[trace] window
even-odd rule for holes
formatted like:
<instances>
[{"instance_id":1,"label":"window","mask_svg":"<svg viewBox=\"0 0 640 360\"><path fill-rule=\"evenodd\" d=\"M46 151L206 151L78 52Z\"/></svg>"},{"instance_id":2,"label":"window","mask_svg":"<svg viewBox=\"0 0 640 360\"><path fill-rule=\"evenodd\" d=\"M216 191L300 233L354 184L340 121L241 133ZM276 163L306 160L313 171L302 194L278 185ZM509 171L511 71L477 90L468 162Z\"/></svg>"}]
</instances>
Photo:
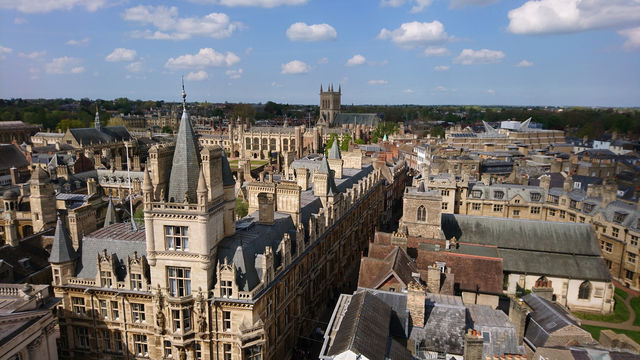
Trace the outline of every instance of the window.
<instances>
[{"instance_id":1,"label":"window","mask_svg":"<svg viewBox=\"0 0 640 360\"><path fill-rule=\"evenodd\" d=\"M119 319L119 310L118 305L119 305L117 301L111 301L111 312L112 320L115 320Z\"/></svg>"},{"instance_id":2,"label":"window","mask_svg":"<svg viewBox=\"0 0 640 360\"><path fill-rule=\"evenodd\" d=\"M502 212L503 210L503 205L499 204L494 204L493 207L493 211L496 212Z\"/></svg>"},{"instance_id":3,"label":"window","mask_svg":"<svg viewBox=\"0 0 640 360\"><path fill-rule=\"evenodd\" d=\"M85 349L89 349L89 332L87 328L85 327L76 327L75 329L76 341L78 348Z\"/></svg>"},{"instance_id":4,"label":"window","mask_svg":"<svg viewBox=\"0 0 640 360\"><path fill-rule=\"evenodd\" d=\"M144 304L136 303L132 303L131 306L132 316L134 321L137 322L145 322L146 320L145 313Z\"/></svg>"},{"instance_id":5,"label":"window","mask_svg":"<svg viewBox=\"0 0 640 360\"><path fill-rule=\"evenodd\" d=\"M626 216L627 215L619 212L616 212L614 213L613 222L620 224L623 222Z\"/></svg>"},{"instance_id":6,"label":"window","mask_svg":"<svg viewBox=\"0 0 640 360\"><path fill-rule=\"evenodd\" d=\"M566 217L566 212L564 210L560 210L559 212L559 216L562 220L563 219Z\"/></svg>"},{"instance_id":7,"label":"window","mask_svg":"<svg viewBox=\"0 0 640 360\"><path fill-rule=\"evenodd\" d=\"M633 280L634 274L634 272L630 270L625 270L625 278L629 280Z\"/></svg>"},{"instance_id":8,"label":"window","mask_svg":"<svg viewBox=\"0 0 640 360\"><path fill-rule=\"evenodd\" d=\"M178 331L182 329L182 330L187 331L191 329L191 312L189 308L184 309L172 310L173 325L174 331Z\"/></svg>"},{"instance_id":9,"label":"window","mask_svg":"<svg viewBox=\"0 0 640 360\"><path fill-rule=\"evenodd\" d=\"M613 252L612 251L612 243L604 242L605 248L604 250L609 253Z\"/></svg>"},{"instance_id":10,"label":"window","mask_svg":"<svg viewBox=\"0 0 640 360\"><path fill-rule=\"evenodd\" d=\"M101 287L112 287L112 283L111 274L113 274L109 271L101 271L100 273Z\"/></svg>"},{"instance_id":11,"label":"window","mask_svg":"<svg viewBox=\"0 0 640 360\"><path fill-rule=\"evenodd\" d=\"M586 300L590 298L591 289L591 285L589 281L584 281L580 286L579 288L578 299L581 299Z\"/></svg>"},{"instance_id":12,"label":"window","mask_svg":"<svg viewBox=\"0 0 640 360\"><path fill-rule=\"evenodd\" d=\"M86 315L85 301L84 298L76 297L72 297L72 301L73 309L74 313L78 315Z\"/></svg>"},{"instance_id":13,"label":"window","mask_svg":"<svg viewBox=\"0 0 640 360\"><path fill-rule=\"evenodd\" d=\"M556 211L554 210L556 209L549 209L549 216L555 216Z\"/></svg>"},{"instance_id":14,"label":"window","mask_svg":"<svg viewBox=\"0 0 640 360\"><path fill-rule=\"evenodd\" d=\"M573 200L571 200L570 203L570 208L575 209L577 209L577 201Z\"/></svg>"},{"instance_id":15,"label":"window","mask_svg":"<svg viewBox=\"0 0 640 360\"><path fill-rule=\"evenodd\" d=\"M494 198L499 199L503 199L504 197L504 192L502 191L494 191Z\"/></svg>"},{"instance_id":16,"label":"window","mask_svg":"<svg viewBox=\"0 0 640 360\"><path fill-rule=\"evenodd\" d=\"M110 352L111 350L111 335L109 330L103 330L102 333L103 340L103 344L105 351Z\"/></svg>"},{"instance_id":17,"label":"window","mask_svg":"<svg viewBox=\"0 0 640 360\"><path fill-rule=\"evenodd\" d=\"M550 195L549 196L549 202L556 204L558 204L559 198L558 196Z\"/></svg>"},{"instance_id":18,"label":"window","mask_svg":"<svg viewBox=\"0 0 640 360\"><path fill-rule=\"evenodd\" d=\"M183 296L187 296L191 294L190 268L173 267L168 267L168 276L170 295L176 297Z\"/></svg>"},{"instance_id":19,"label":"window","mask_svg":"<svg viewBox=\"0 0 640 360\"><path fill-rule=\"evenodd\" d=\"M231 312L229 311L223 311L223 327L224 331L227 331L231 330Z\"/></svg>"},{"instance_id":20,"label":"window","mask_svg":"<svg viewBox=\"0 0 640 360\"><path fill-rule=\"evenodd\" d=\"M134 337L134 346L135 352L138 356L142 356L146 357L148 356L148 352L147 335L135 334Z\"/></svg>"},{"instance_id":21,"label":"window","mask_svg":"<svg viewBox=\"0 0 640 360\"><path fill-rule=\"evenodd\" d=\"M630 264L635 264L636 262L637 255L635 253L627 252L627 262L632 263Z\"/></svg>"},{"instance_id":22,"label":"window","mask_svg":"<svg viewBox=\"0 0 640 360\"><path fill-rule=\"evenodd\" d=\"M449 196L449 190L441 190L441 195L444 196Z\"/></svg>"},{"instance_id":23,"label":"window","mask_svg":"<svg viewBox=\"0 0 640 360\"><path fill-rule=\"evenodd\" d=\"M99 300L100 310L102 317L106 319L108 316L107 300Z\"/></svg>"},{"instance_id":24,"label":"window","mask_svg":"<svg viewBox=\"0 0 640 360\"><path fill-rule=\"evenodd\" d=\"M123 344L121 334L119 331L115 331L117 332L114 332L114 339L115 349L118 353L122 353L123 349Z\"/></svg>"},{"instance_id":25,"label":"window","mask_svg":"<svg viewBox=\"0 0 640 360\"><path fill-rule=\"evenodd\" d=\"M581 216L579 218L579 222L581 223L585 223L585 219L586 221L585 217Z\"/></svg>"},{"instance_id":26,"label":"window","mask_svg":"<svg viewBox=\"0 0 640 360\"><path fill-rule=\"evenodd\" d=\"M188 251L188 227L184 226L165 226L165 240L166 246L168 250L181 250Z\"/></svg>"},{"instance_id":27,"label":"window","mask_svg":"<svg viewBox=\"0 0 640 360\"><path fill-rule=\"evenodd\" d=\"M196 343L195 346L195 359L197 360L201 360L202 358L202 350L201 345L200 343Z\"/></svg>"},{"instance_id":28,"label":"window","mask_svg":"<svg viewBox=\"0 0 640 360\"><path fill-rule=\"evenodd\" d=\"M480 190L473 190L472 193L472 197L475 198L480 198L482 195L482 191Z\"/></svg>"},{"instance_id":29,"label":"window","mask_svg":"<svg viewBox=\"0 0 640 360\"><path fill-rule=\"evenodd\" d=\"M224 360L232 360L232 348L231 344L223 344L223 355Z\"/></svg>"},{"instance_id":30,"label":"window","mask_svg":"<svg viewBox=\"0 0 640 360\"><path fill-rule=\"evenodd\" d=\"M481 203L472 203L472 210L477 211L481 210Z\"/></svg>"},{"instance_id":31,"label":"window","mask_svg":"<svg viewBox=\"0 0 640 360\"><path fill-rule=\"evenodd\" d=\"M60 274L59 269L54 269L54 281L56 285L60 285Z\"/></svg>"},{"instance_id":32,"label":"window","mask_svg":"<svg viewBox=\"0 0 640 360\"><path fill-rule=\"evenodd\" d=\"M639 237L635 235L631 235L630 238L630 245L633 246L638 246L638 239Z\"/></svg>"},{"instance_id":33,"label":"window","mask_svg":"<svg viewBox=\"0 0 640 360\"><path fill-rule=\"evenodd\" d=\"M569 221L571 222L575 222L576 219L575 214L569 213Z\"/></svg>"},{"instance_id":34,"label":"window","mask_svg":"<svg viewBox=\"0 0 640 360\"><path fill-rule=\"evenodd\" d=\"M172 346L170 341L164 341L164 356L167 358L171 358L172 356Z\"/></svg>"},{"instance_id":35,"label":"window","mask_svg":"<svg viewBox=\"0 0 640 360\"><path fill-rule=\"evenodd\" d=\"M447 210L448 208L448 203L444 202L442 202L441 209L443 210Z\"/></svg>"},{"instance_id":36,"label":"window","mask_svg":"<svg viewBox=\"0 0 640 360\"><path fill-rule=\"evenodd\" d=\"M612 236L617 238L619 235L619 229L614 227L612 227Z\"/></svg>"},{"instance_id":37,"label":"window","mask_svg":"<svg viewBox=\"0 0 640 360\"><path fill-rule=\"evenodd\" d=\"M244 359L247 360L260 360L262 359L261 354L261 346L259 345L254 345L254 346L247 348L244 350L245 354Z\"/></svg>"},{"instance_id":38,"label":"window","mask_svg":"<svg viewBox=\"0 0 640 360\"><path fill-rule=\"evenodd\" d=\"M531 207L530 209L530 213L533 214L540 214L540 212L541 208L536 206L537 207Z\"/></svg>"},{"instance_id":39,"label":"window","mask_svg":"<svg viewBox=\"0 0 640 360\"><path fill-rule=\"evenodd\" d=\"M417 212L417 221L426 221L426 211L425 207L421 205L418 209Z\"/></svg>"},{"instance_id":40,"label":"window","mask_svg":"<svg viewBox=\"0 0 640 360\"><path fill-rule=\"evenodd\" d=\"M583 210L585 213L589 213L593 210L594 206L593 204L585 203L583 205Z\"/></svg>"},{"instance_id":41,"label":"window","mask_svg":"<svg viewBox=\"0 0 640 360\"><path fill-rule=\"evenodd\" d=\"M513 216L519 216L520 210L514 209L513 212Z\"/></svg>"},{"instance_id":42,"label":"window","mask_svg":"<svg viewBox=\"0 0 640 360\"><path fill-rule=\"evenodd\" d=\"M143 290L142 285L142 274L138 273L131 273L131 289L136 290Z\"/></svg>"},{"instance_id":43,"label":"window","mask_svg":"<svg viewBox=\"0 0 640 360\"><path fill-rule=\"evenodd\" d=\"M228 280L222 280L221 283L221 289L222 297L225 298L231 298L232 294L232 281Z\"/></svg>"},{"instance_id":44,"label":"window","mask_svg":"<svg viewBox=\"0 0 640 360\"><path fill-rule=\"evenodd\" d=\"M532 201L540 201L541 197L541 194L536 192L534 192L530 194L531 200Z\"/></svg>"}]
</instances>

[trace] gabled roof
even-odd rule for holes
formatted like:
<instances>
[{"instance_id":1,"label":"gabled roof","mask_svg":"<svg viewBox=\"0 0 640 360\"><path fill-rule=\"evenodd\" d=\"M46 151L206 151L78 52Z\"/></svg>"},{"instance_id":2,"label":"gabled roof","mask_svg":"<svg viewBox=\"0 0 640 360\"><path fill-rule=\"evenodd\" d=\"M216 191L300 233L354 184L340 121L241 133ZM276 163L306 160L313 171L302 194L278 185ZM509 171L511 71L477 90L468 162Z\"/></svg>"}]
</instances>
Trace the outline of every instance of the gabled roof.
<instances>
[{"instance_id":1,"label":"gabled roof","mask_svg":"<svg viewBox=\"0 0 640 360\"><path fill-rule=\"evenodd\" d=\"M117 217L113 203L112 199L110 196L105 218L105 219L103 227L106 227L110 225L114 224L118 222Z\"/></svg>"},{"instance_id":2,"label":"gabled roof","mask_svg":"<svg viewBox=\"0 0 640 360\"><path fill-rule=\"evenodd\" d=\"M74 249L70 238L68 232L63 223L60 217L58 216L56 228L54 235L53 242L49 259L49 262L57 264L75 260L78 256L77 252Z\"/></svg>"},{"instance_id":3,"label":"gabled roof","mask_svg":"<svg viewBox=\"0 0 640 360\"><path fill-rule=\"evenodd\" d=\"M8 145L0 145L0 171L7 171L11 168L14 167L18 169L28 167L29 163L26 158L21 151L17 147L12 144Z\"/></svg>"},{"instance_id":4,"label":"gabled roof","mask_svg":"<svg viewBox=\"0 0 640 360\"><path fill-rule=\"evenodd\" d=\"M185 193L191 203L196 200L196 192L198 181L200 166L198 150L198 144L186 109L184 108L177 135L172 167L170 175L167 201L182 203L185 199Z\"/></svg>"},{"instance_id":5,"label":"gabled roof","mask_svg":"<svg viewBox=\"0 0 640 360\"><path fill-rule=\"evenodd\" d=\"M391 276L395 276L405 287L413 280L412 274L418 272L416 264L411 260L403 249L397 247L392 250L382 259L378 259L371 257L362 258L358 280L358 287L377 289L383 282Z\"/></svg>"}]
</instances>

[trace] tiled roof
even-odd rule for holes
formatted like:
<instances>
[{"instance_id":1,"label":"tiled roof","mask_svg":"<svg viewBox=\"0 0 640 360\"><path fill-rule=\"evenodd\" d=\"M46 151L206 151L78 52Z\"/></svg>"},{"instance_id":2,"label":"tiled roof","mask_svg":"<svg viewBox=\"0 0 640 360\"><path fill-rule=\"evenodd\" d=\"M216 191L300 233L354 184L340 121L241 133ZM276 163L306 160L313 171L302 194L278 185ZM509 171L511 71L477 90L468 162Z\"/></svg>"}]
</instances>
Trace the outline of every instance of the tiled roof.
<instances>
[{"instance_id":1,"label":"tiled roof","mask_svg":"<svg viewBox=\"0 0 640 360\"><path fill-rule=\"evenodd\" d=\"M188 114L184 109L177 135L175 148L169 182L166 200L179 203L185 202L185 194L192 203L196 200L196 191L200 168L200 159L198 149L198 144Z\"/></svg>"}]
</instances>

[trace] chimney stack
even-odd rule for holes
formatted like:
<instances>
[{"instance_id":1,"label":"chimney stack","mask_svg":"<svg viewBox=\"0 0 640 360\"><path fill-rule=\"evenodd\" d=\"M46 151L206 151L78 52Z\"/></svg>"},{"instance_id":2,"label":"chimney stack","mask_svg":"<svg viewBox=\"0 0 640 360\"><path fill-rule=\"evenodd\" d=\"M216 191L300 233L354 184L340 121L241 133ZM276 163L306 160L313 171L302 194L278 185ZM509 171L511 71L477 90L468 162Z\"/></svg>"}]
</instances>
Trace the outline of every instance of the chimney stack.
<instances>
[{"instance_id":1,"label":"chimney stack","mask_svg":"<svg viewBox=\"0 0 640 360\"><path fill-rule=\"evenodd\" d=\"M269 193L258 193L259 212L259 216L258 223L266 225L270 225L274 224L274 211L275 213L274 204L274 195Z\"/></svg>"},{"instance_id":2,"label":"chimney stack","mask_svg":"<svg viewBox=\"0 0 640 360\"><path fill-rule=\"evenodd\" d=\"M468 329L465 335L464 356L463 356L465 360L483 360L483 337L481 332L472 329Z\"/></svg>"},{"instance_id":3,"label":"chimney stack","mask_svg":"<svg viewBox=\"0 0 640 360\"><path fill-rule=\"evenodd\" d=\"M424 286L413 280L408 286L407 301L407 307L409 311L411 325L414 327L424 327L425 321L425 310L426 290Z\"/></svg>"}]
</instances>

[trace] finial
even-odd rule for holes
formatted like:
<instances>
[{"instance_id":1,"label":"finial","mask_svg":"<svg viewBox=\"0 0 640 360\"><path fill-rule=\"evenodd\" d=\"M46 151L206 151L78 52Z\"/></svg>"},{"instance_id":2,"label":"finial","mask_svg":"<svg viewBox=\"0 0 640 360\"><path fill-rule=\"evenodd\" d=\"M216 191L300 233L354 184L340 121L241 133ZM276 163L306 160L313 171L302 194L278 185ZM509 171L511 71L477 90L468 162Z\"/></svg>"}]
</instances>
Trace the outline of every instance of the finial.
<instances>
[{"instance_id":1,"label":"finial","mask_svg":"<svg viewBox=\"0 0 640 360\"><path fill-rule=\"evenodd\" d=\"M182 77L182 90L183 106L183 110L186 110L186 93L184 87L184 77Z\"/></svg>"}]
</instances>

